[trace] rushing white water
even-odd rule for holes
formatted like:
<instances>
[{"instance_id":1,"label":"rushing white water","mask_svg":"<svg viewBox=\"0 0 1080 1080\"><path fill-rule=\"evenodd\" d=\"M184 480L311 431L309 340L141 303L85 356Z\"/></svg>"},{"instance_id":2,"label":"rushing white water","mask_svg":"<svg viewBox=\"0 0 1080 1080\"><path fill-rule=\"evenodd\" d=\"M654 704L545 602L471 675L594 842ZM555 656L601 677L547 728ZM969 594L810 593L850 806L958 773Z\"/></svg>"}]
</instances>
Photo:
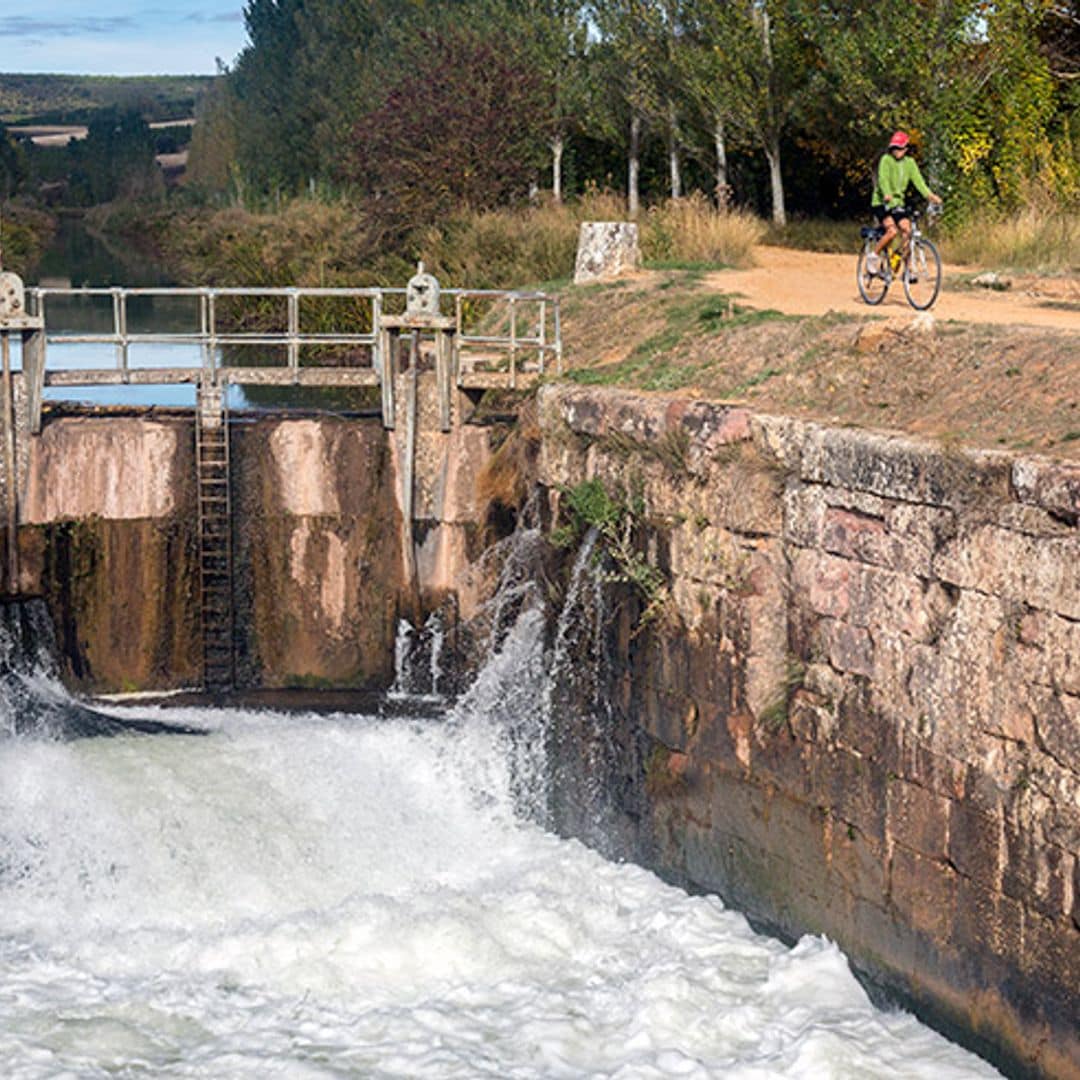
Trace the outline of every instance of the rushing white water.
<instances>
[{"instance_id":1,"label":"rushing white water","mask_svg":"<svg viewBox=\"0 0 1080 1080\"><path fill-rule=\"evenodd\" d=\"M23 737L0 739L0 1074L12 1080L47 1077L589 1077L971 1077L996 1074L905 1014L874 1009L833 944L809 937L792 949L756 934L715 899L689 896L640 869L607 862L581 845L552 837L517 812L537 789L526 773L528 711L540 622L526 615L464 703L451 717L431 722L182 709L154 711L153 718L208 728L209 736L125 736L63 742Z\"/></svg>"}]
</instances>

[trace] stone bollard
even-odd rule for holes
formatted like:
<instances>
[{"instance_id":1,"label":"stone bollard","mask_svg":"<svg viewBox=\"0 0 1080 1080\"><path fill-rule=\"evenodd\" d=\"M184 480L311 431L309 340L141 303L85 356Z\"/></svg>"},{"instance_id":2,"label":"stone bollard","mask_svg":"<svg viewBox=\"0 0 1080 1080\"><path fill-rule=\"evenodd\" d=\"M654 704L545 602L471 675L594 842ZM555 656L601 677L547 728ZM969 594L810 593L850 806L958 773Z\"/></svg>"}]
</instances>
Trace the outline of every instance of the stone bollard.
<instances>
[{"instance_id":1,"label":"stone bollard","mask_svg":"<svg viewBox=\"0 0 1080 1080\"><path fill-rule=\"evenodd\" d=\"M573 283L580 284L614 279L629 270L637 269L641 262L637 224L630 222L583 222L580 228Z\"/></svg>"}]
</instances>

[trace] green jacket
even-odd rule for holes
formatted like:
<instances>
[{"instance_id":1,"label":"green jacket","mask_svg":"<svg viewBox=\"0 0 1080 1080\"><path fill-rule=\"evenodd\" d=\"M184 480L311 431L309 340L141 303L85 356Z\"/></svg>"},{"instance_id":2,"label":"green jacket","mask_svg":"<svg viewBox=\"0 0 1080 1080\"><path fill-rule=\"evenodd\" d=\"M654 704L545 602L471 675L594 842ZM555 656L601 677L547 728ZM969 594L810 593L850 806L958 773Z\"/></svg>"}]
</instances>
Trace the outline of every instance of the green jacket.
<instances>
[{"instance_id":1,"label":"green jacket","mask_svg":"<svg viewBox=\"0 0 1080 1080\"><path fill-rule=\"evenodd\" d=\"M887 152L880 159L877 171L871 206L881 206L892 207L903 206L906 192L911 183L924 197L929 198L930 190L923 178L915 159L906 155L898 161L891 152Z\"/></svg>"}]
</instances>

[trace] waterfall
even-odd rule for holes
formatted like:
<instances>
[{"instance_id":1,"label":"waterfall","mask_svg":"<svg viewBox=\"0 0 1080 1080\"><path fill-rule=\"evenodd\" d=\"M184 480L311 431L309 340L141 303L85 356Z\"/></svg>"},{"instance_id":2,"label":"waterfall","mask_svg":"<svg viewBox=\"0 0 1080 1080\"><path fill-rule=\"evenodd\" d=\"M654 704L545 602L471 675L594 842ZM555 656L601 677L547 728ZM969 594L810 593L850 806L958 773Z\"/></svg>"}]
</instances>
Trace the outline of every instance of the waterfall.
<instances>
[{"instance_id":1,"label":"waterfall","mask_svg":"<svg viewBox=\"0 0 1080 1080\"><path fill-rule=\"evenodd\" d=\"M172 725L141 717L116 718L76 700L62 683L57 658L59 654L50 617L44 601L32 599L0 604L0 739L17 736L44 739L66 739L112 735L135 730L148 734L193 734L201 731L186 725Z\"/></svg>"}]
</instances>

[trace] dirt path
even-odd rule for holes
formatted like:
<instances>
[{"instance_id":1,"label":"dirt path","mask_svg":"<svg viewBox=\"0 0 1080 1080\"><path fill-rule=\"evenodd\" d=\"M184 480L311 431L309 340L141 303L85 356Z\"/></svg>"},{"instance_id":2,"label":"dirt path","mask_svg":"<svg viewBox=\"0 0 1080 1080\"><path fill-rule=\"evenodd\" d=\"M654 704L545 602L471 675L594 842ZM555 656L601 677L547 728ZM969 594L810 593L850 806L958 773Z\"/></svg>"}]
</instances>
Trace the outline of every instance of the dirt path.
<instances>
[{"instance_id":1,"label":"dirt path","mask_svg":"<svg viewBox=\"0 0 1080 1080\"><path fill-rule=\"evenodd\" d=\"M860 299L856 284L854 255L827 254L764 246L755 249L756 264L752 269L716 271L706 276L707 285L723 292L739 294L751 307L775 309L790 314L821 315L831 311L857 315L907 316L916 314L906 301L901 283L894 283L882 305L872 308ZM978 272L972 268L946 265L943 291L932 311L937 320L1023 325L1080 331L1080 278L1014 277L1011 290L1000 292L960 287L956 284Z\"/></svg>"}]
</instances>

